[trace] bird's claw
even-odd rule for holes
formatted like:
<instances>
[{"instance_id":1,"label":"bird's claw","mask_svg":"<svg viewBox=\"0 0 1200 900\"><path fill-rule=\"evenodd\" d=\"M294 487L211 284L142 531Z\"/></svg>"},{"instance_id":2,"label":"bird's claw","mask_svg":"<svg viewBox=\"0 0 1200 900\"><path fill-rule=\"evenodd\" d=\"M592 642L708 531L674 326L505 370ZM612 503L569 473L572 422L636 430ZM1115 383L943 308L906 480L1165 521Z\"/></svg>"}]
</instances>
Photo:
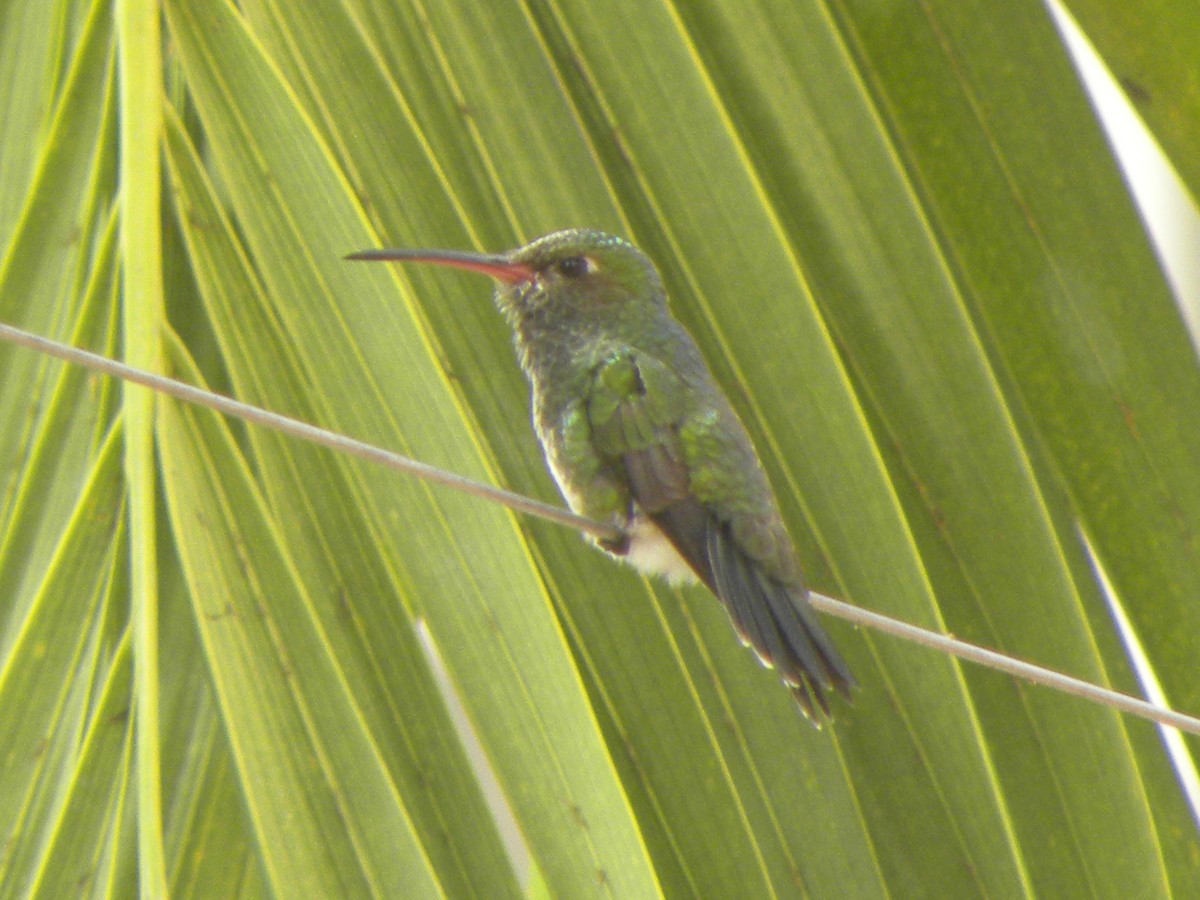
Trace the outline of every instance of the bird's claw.
<instances>
[{"instance_id":1,"label":"bird's claw","mask_svg":"<svg viewBox=\"0 0 1200 900\"><path fill-rule=\"evenodd\" d=\"M615 556L624 556L628 554L631 544L631 537L628 532L621 531L620 537L615 539L597 538L597 543L601 549Z\"/></svg>"}]
</instances>

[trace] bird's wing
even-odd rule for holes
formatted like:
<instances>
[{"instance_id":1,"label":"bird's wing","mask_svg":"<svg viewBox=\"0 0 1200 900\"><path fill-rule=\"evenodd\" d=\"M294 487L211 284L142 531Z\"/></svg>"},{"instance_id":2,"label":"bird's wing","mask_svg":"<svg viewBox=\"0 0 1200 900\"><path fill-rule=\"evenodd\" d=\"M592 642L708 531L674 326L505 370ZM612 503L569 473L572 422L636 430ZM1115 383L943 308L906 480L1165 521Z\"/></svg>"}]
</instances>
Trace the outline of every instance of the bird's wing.
<instances>
[{"instance_id":1,"label":"bird's wing","mask_svg":"<svg viewBox=\"0 0 1200 900\"><path fill-rule=\"evenodd\" d=\"M679 429L683 416L683 387L677 375L655 359L627 352L609 358L597 368L587 399L588 418L596 451L625 473L632 498L641 512L656 523L704 583L716 593L715 577L707 563L706 540L708 513L693 495Z\"/></svg>"},{"instance_id":2,"label":"bird's wing","mask_svg":"<svg viewBox=\"0 0 1200 900\"><path fill-rule=\"evenodd\" d=\"M686 420L685 389L677 374L653 357L624 353L608 358L596 371L586 404L595 450L614 464L624 467L633 501L661 530L704 583L723 602L741 639L767 664L777 667L805 712L816 719L818 709L829 714L823 688L834 688L847 695L855 680L817 621L803 594L774 577L736 539L730 523L721 521L711 506L697 496L680 430L688 429L694 439L697 431L713 430L712 439L724 443L729 437L719 432L730 427L727 422L696 417ZM741 462L733 452L734 464Z\"/></svg>"}]
</instances>

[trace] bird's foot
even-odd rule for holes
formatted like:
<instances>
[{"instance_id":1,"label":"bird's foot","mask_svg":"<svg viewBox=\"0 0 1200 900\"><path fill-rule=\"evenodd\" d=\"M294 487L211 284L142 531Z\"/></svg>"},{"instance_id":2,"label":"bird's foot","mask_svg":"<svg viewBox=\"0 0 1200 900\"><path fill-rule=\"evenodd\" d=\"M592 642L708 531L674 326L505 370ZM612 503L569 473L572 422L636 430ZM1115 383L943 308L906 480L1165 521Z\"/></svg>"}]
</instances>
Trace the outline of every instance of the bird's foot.
<instances>
[{"instance_id":1,"label":"bird's foot","mask_svg":"<svg viewBox=\"0 0 1200 900\"><path fill-rule=\"evenodd\" d=\"M632 540L631 535L627 532L623 531L620 537L614 540L602 538L597 538L597 543L600 548L609 553L615 556L622 557L627 555L630 549Z\"/></svg>"}]
</instances>

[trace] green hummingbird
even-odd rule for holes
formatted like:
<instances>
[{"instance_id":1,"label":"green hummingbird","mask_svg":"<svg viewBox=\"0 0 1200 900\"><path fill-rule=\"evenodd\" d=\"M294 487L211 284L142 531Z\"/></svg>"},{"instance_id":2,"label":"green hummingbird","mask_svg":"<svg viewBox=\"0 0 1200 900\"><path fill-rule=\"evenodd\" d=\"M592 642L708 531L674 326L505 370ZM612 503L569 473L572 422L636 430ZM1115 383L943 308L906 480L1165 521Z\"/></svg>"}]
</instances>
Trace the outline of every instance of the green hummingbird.
<instances>
[{"instance_id":1,"label":"green hummingbird","mask_svg":"<svg viewBox=\"0 0 1200 900\"><path fill-rule=\"evenodd\" d=\"M832 689L848 697L856 679L816 620L793 545L764 471L745 428L714 379L692 337L670 314L661 277L648 257L626 240L596 231L579 229L554 232L506 253L491 255L460 251L383 249L352 254L348 259L431 263L484 273L496 280L495 302L513 330L520 363L532 386L533 421L550 469L566 501L576 513L620 528L623 539L597 542L602 549L648 573L663 574L675 582L700 580L724 603L739 637L768 665L777 668L807 717L830 716L825 692Z\"/></svg>"}]
</instances>

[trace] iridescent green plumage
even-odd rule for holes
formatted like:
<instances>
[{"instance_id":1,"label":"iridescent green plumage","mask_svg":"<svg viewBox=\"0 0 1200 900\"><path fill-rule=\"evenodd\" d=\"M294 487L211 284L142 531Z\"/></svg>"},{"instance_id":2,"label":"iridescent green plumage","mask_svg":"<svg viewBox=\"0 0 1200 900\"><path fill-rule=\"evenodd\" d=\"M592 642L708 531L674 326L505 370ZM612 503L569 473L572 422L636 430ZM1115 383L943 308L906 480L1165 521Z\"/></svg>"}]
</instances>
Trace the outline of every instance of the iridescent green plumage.
<instances>
[{"instance_id":1,"label":"iridescent green plumage","mask_svg":"<svg viewBox=\"0 0 1200 900\"><path fill-rule=\"evenodd\" d=\"M357 257L431 262L484 272L497 278L496 302L514 330L519 359L532 385L534 423L549 465L567 501L577 513L624 528L626 540L602 548L649 572L700 580L723 601L741 638L780 672L808 716L829 715L825 693L829 688L848 696L855 679L816 621L796 556L768 482L747 433L711 375L694 341L670 315L660 277L648 258L625 240L594 231L572 230L548 235L509 253L495 256L435 251L373 251Z\"/></svg>"}]
</instances>

